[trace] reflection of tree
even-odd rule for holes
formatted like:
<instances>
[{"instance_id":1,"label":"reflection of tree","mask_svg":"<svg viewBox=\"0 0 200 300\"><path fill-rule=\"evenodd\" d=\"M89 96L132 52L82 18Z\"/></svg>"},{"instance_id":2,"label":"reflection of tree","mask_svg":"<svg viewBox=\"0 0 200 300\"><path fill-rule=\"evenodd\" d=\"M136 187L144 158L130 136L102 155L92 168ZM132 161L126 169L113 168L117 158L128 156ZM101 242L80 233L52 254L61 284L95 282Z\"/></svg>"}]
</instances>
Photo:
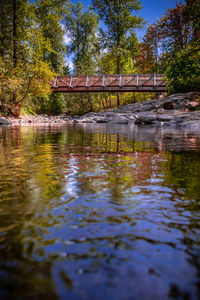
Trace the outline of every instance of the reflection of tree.
<instances>
[{"instance_id":1,"label":"reflection of tree","mask_svg":"<svg viewBox=\"0 0 200 300\"><path fill-rule=\"evenodd\" d=\"M63 173L56 169L54 162L55 151L49 141L53 137L46 135L46 139L40 137L36 129L27 130L19 127L15 128L11 127L9 130L3 129L0 141L0 159L1 163L0 168L0 230L1 234L0 243L0 266L4 276L0 278L0 285L3 290L9 290L9 297L22 299L32 295L39 297L48 293L50 299L56 299L50 272L51 267L51 263L46 261L41 262L36 259L35 250L44 243L44 236L48 230L56 221L49 212L52 205L51 201L55 198L60 197L63 193L63 187L62 180L64 177Z\"/></svg>"},{"instance_id":2,"label":"reflection of tree","mask_svg":"<svg viewBox=\"0 0 200 300\"><path fill-rule=\"evenodd\" d=\"M199 208L200 191L199 187L200 169L200 154L195 152L191 152L173 153L172 152L167 154L167 160L164 164L165 176L165 181L166 185L171 186L186 200L191 199L188 205L194 208L194 210L197 205Z\"/></svg>"},{"instance_id":3,"label":"reflection of tree","mask_svg":"<svg viewBox=\"0 0 200 300\"><path fill-rule=\"evenodd\" d=\"M51 291L49 299L56 299L50 271L54 261L61 259L54 247L58 246L63 250L60 240L70 232L69 226L74 223L82 228L90 221L104 219L104 212L95 207L97 200L118 206L121 210L138 196L133 188L138 187L142 189L142 195L152 193L151 186L155 177L159 180L161 174L163 179L158 184L172 188L180 198L185 200L179 204L192 210L198 207L198 203L200 196L199 188L200 164L199 153L191 152L165 152L160 149L169 149L176 144L176 135L156 135L142 135L138 129L138 135L127 136L121 133L91 132L80 128L32 127L2 129L0 139L0 222L0 261L1 269L8 276L12 275L13 281L17 282L18 288L12 282L13 295L19 298L23 298L23 282L26 286L26 292L32 290L33 295L40 296L47 291ZM189 136L179 135L181 143L177 146L188 147L187 140ZM191 136L190 141L198 148L197 139ZM7 289L5 280L0 276L0 284ZM51 256L48 252L47 248L52 246ZM22 273L18 279L17 274Z\"/></svg>"}]
</instances>

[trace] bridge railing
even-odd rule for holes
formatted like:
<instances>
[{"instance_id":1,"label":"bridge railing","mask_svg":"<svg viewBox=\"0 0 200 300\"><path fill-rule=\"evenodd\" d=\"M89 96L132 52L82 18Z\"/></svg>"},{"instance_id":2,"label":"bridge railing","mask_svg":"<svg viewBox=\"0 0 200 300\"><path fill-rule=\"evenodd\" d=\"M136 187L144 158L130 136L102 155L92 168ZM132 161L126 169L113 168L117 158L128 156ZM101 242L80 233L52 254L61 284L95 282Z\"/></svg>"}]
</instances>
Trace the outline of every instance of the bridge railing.
<instances>
[{"instance_id":1,"label":"bridge railing","mask_svg":"<svg viewBox=\"0 0 200 300\"><path fill-rule=\"evenodd\" d=\"M129 74L127 75L73 75L59 76L55 78L54 82L51 83L54 92L62 92L66 93L75 92L134 92L136 91L141 92L145 91L152 92L158 91L159 92L163 92L167 91L167 80L164 74Z\"/></svg>"},{"instance_id":2,"label":"bridge railing","mask_svg":"<svg viewBox=\"0 0 200 300\"><path fill-rule=\"evenodd\" d=\"M94 87L128 87L133 86L137 87L142 86L166 86L166 78L164 74L135 74L133 75L89 75L91 76L83 75L74 75L60 76L56 77L53 86L54 88L61 87L73 88L78 87L89 87L87 88Z\"/></svg>"}]
</instances>

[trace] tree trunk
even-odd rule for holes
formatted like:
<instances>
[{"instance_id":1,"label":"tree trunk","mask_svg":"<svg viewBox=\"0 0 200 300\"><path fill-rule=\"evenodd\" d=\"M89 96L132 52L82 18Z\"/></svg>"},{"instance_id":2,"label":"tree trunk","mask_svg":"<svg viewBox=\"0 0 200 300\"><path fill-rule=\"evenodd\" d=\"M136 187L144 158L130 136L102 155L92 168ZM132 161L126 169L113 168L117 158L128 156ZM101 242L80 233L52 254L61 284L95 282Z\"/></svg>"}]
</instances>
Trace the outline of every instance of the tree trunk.
<instances>
[{"instance_id":1,"label":"tree trunk","mask_svg":"<svg viewBox=\"0 0 200 300\"><path fill-rule=\"evenodd\" d=\"M117 91L117 107L121 106L120 105L120 101L119 94Z\"/></svg>"},{"instance_id":2,"label":"tree trunk","mask_svg":"<svg viewBox=\"0 0 200 300\"><path fill-rule=\"evenodd\" d=\"M13 67L14 69L17 68L18 59L17 58L17 17L16 10L17 12L16 4L17 0L13 0ZM13 92L13 103L14 107L13 114L18 117L20 113L20 107L18 103L17 102L17 91Z\"/></svg>"},{"instance_id":3,"label":"tree trunk","mask_svg":"<svg viewBox=\"0 0 200 300\"><path fill-rule=\"evenodd\" d=\"M102 97L101 101L103 110L105 109L105 105Z\"/></svg>"},{"instance_id":4,"label":"tree trunk","mask_svg":"<svg viewBox=\"0 0 200 300\"><path fill-rule=\"evenodd\" d=\"M118 54L117 59L117 74L120 75L120 58ZM117 107L121 106L120 105L120 102L119 93L117 93Z\"/></svg>"},{"instance_id":5,"label":"tree trunk","mask_svg":"<svg viewBox=\"0 0 200 300\"><path fill-rule=\"evenodd\" d=\"M109 108L112 108L112 101L110 100L112 100L110 95L109 97Z\"/></svg>"},{"instance_id":6,"label":"tree trunk","mask_svg":"<svg viewBox=\"0 0 200 300\"><path fill-rule=\"evenodd\" d=\"M106 109L108 109L108 98L106 94L105 97Z\"/></svg>"},{"instance_id":7,"label":"tree trunk","mask_svg":"<svg viewBox=\"0 0 200 300\"><path fill-rule=\"evenodd\" d=\"M13 67L16 68L17 66L17 23L16 6L16 0L13 0Z\"/></svg>"},{"instance_id":8,"label":"tree trunk","mask_svg":"<svg viewBox=\"0 0 200 300\"><path fill-rule=\"evenodd\" d=\"M88 95L88 100L90 108L91 113L93 110L93 106L91 94Z\"/></svg>"}]
</instances>

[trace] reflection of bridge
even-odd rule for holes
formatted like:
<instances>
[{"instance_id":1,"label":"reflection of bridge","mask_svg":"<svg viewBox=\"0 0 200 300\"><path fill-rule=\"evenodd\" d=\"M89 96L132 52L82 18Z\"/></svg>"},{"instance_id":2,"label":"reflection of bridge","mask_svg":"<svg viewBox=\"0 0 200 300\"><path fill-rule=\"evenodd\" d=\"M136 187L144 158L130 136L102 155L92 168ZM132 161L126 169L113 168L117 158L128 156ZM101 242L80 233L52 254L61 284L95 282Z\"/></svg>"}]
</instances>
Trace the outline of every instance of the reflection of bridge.
<instances>
[{"instance_id":1,"label":"reflection of bridge","mask_svg":"<svg viewBox=\"0 0 200 300\"><path fill-rule=\"evenodd\" d=\"M138 92L164 92L168 90L166 85L167 81L165 75L161 74L148 74L144 75L136 74L134 75L81 75L75 75L71 76L69 75L63 76L59 76L55 78L54 83L52 83L53 92L61 92L65 93L76 92Z\"/></svg>"}]
</instances>

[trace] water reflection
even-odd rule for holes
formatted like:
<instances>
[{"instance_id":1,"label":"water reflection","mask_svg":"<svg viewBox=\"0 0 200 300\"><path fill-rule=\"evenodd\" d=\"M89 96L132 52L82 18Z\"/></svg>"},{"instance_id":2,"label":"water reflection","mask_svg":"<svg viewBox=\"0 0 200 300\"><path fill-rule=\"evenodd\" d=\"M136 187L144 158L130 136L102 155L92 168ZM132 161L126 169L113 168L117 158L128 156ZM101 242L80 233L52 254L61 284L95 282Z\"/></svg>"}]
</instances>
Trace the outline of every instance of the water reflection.
<instances>
[{"instance_id":1,"label":"water reflection","mask_svg":"<svg viewBox=\"0 0 200 300\"><path fill-rule=\"evenodd\" d=\"M113 126L92 126L64 127L52 126L2 127L0 133L0 299L39 299L43 297L50 299L193 299L199 299L200 227L199 183L200 173L200 132L173 130L169 128Z\"/></svg>"}]
</instances>

